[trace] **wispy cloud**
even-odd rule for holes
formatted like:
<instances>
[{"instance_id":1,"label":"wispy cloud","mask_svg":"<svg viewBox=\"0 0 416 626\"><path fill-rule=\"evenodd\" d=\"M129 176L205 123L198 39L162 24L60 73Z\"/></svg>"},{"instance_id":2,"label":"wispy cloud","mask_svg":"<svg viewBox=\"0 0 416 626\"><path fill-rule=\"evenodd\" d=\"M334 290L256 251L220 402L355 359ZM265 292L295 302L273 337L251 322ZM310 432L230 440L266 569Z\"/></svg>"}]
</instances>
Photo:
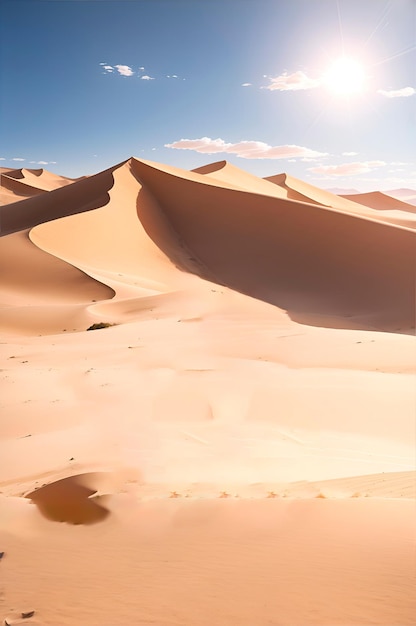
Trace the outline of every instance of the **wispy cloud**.
<instances>
[{"instance_id":1,"label":"wispy cloud","mask_svg":"<svg viewBox=\"0 0 416 626\"><path fill-rule=\"evenodd\" d=\"M3 157L0 157L0 161L3 161L7 159Z\"/></svg>"},{"instance_id":2,"label":"wispy cloud","mask_svg":"<svg viewBox=\"0 0 416 626\"><path fill-rule=\"evenodd\" d=\"M342 156L357 156L358 154L359 153L355 152L351 151L353 152L344 152L343 151Z\"/></svg>"},{"instance_id":3,"label":"wispy cloud","mask_svg":"<svg viewBox=\"0 0 416 626\"><path fill-rule=\"evenodd\" d=\"M321 85L321 80L308 77L303 71L297 71L289 75L287 71L276 77L266 77L270 79L270 84L261 88L267 89L272 91L276 90L281 91L293 91L313 89Z\"/></svg>"},{"instance_id":4,"label":"wispy cloud","mask_svg":"<svg viewBox=\"0 0 416 626\"><path fill-rule=\"evenodd\" d=\"M244 87L247 87L252 86L252 83L246 82L247 83L244 83L240 86Z\"/></svg>"},{"instance_id":5,"label":"wispy cloud","mask_svg":"<svg viewBox=\"0 0 416 626\"><path fill-rule=\"evenodd\" d=\"M30 161L31 164L46 165L52 164L56 164L56 162L54 161L48 161L50 162L44 161Z\"/></svg>"},{"instance_id":6,"label":"wispy cloud","mask_svg":"<svg viewBox=\"0 0 416 626\"><path fill-rule=\"evenodd\" d=\"M118 72L120 75L128 77L135 75L131 67L126 65L114 65L114 66L107 64L100 63L100 65L104 71L104 73L114 73L114 71Z\"/></svg>"},{"instance_id":7,"label":"wispy cloud","mask_svg":"<svg viewBox=\"0 0 416 626\"><path fill-rule=\"evenodd\" d=\"M251 159L283 159L307 157L319 157L326 156L326 153L315 151L305 147L294 145L271 146L263 142L257 141L243 141L236 143L227 143L222 138L212 139L206 136L199 139L184 139L168 144L164 147L185 150L192 150L200 153L211 154L221 153L234 154L240 158Z\"/></svg>"},{"instance_id":8,"label":"wispy cloud","mask_svg":"<svg viewBox=\"0 0 416 626\"><path fill-rule=\"evenodd\" d=\"M354 162L337 165L325 165L308 168L308 170L316 174L320 174L332 176L350 176L369 172L376 168L385 166L387 164L382 161L364 161L362 162Z\"/></svg>"},{"instance_id":9,"label":"wispy cloud","mask_svg":"<svg viewBox=\"0 0 416 626\"><path fill-rule=\"evenodd\" d=\"M152 76L146 71L144 66L137 67L137 70L133 70L132 66L119 64L115 65L110 65L106 63L100 63L101 68L104 74L118 74L124 77L136 76L140 79L146 81L152 81L157 79L153 76ZM185 80L185 79L176 74L170 74L168 75L164 75L163 78L171 80Z\"/></svg>"},{"instance_id":10,"label":"wispy cloud","mask_svg":"<svg viewBox=\"0 0 416 626\"><path fill-rule=\"evenodd\" d=\"M416 90L412 87L406 87L396 90L384 90L380 89L376 92L388 98L394 98L409 97L415 94L416 94Z\"/></svg>"},{"instance_id":11,"label":"wispy cloud","mask_svg":"<svg viewBox=\"0 0 416 626\"><path fill-rule=\"evenodd\" d=\"M10 160L17 161L21 162L27 160L24 158L13 158Z\"/></svg>"},{"instance_id":12,"label":"wispy cloud","mask_svg":"<svg viewBox=\"0 0 416 626\"><path fill-rule=\"evenodd\" d=\"M130 67L126 65L115 65L114 67L116 68L120 75L128 77L133 75L134 73L131 67Z\"/></svg>"}]
</instances>

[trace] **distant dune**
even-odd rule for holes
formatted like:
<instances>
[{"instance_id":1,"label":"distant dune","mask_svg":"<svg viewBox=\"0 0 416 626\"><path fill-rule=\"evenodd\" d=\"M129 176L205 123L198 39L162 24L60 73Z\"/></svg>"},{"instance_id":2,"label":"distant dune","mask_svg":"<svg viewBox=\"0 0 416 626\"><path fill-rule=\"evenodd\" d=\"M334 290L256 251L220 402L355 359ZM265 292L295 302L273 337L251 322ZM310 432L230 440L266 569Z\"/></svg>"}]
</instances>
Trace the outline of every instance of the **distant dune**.
<instances>
[{"instance_id":1,"label":"distant dune","mask_svg":"<svg viewBox=\"0 0 416 626\"><path fill-rule=\"evenodd\" d=\"M223 160L190 171L132 157L92 176L73 180L39 169L2 170L0 218L0 328L1 332L0 519L1 617L11 624L118 626L153 624L160 626L222 626L413 625L416 608L414 597L415 459L415 212L410 204L379 192L342 197L282 173L263 180Z\"/></svg>"},{"instance_id":2,"label":"distant dune","mask_svg":"<svg viewBox=\"0 0 416 626\"><path fill-rule=\"evenodd\" d=\"M416 189L411 189L401 188L399 189L395 189L384 192L392 197L403 201L409 204L416 205Z\"/></svg>"},{"instance_id":3,"label":"distant dune","mask_svg":"<svg viewBox=\"0 0 416 626\"><path fill-rule=\"evenodd\" d=\"M348 195L343 197L353 201L380 211L394 210L398 210L416 214L416 208L407 202L392 197L386 193L378 192L371 192L371 193Z\"/></svg>"}]
</instances>

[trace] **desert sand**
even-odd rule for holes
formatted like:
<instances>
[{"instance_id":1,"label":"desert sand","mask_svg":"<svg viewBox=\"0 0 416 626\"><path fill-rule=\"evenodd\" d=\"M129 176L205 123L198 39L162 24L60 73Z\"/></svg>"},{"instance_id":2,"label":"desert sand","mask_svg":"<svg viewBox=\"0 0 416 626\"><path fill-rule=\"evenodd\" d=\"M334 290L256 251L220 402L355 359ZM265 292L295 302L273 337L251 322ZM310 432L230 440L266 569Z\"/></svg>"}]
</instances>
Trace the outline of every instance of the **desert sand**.
<instances>
[{"instance_id":1,"label":"desert sand","mask_svg":"<svg viewBox=\"0 0 416 626\"><path fill-rule=\"evenodd\" d=\"M0 244L1 415L0 430L0 617L8 623L53 626L310 626L414 626L416 613L415 523L416 519L415 207L380 192L341 197L282 173L263 180L223 161L188 171L158 163L131 158L100 173L74 180L39 169L1 169ZM94 323L105 327L88 332Z\"/></svg>"}]
</instances>

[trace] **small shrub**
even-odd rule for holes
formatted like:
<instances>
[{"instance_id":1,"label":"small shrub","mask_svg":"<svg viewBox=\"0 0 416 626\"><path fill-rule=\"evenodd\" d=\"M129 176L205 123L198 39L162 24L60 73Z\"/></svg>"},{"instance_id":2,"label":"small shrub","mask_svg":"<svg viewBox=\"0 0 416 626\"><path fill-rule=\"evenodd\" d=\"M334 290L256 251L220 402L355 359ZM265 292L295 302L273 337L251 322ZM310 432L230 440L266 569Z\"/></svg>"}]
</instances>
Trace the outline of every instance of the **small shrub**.
<instances>
[{"instance_id":1,"label":"small shrub","mask_svg":"<svg viewBox=\"0 0 416 626\"><path fill-rule=\"evenodd\" d=\"M98 323L95 323L90 326L87 330L88 331L106 328L113 326L114 324L102 322Z\"/></svg>"}]
</instances>

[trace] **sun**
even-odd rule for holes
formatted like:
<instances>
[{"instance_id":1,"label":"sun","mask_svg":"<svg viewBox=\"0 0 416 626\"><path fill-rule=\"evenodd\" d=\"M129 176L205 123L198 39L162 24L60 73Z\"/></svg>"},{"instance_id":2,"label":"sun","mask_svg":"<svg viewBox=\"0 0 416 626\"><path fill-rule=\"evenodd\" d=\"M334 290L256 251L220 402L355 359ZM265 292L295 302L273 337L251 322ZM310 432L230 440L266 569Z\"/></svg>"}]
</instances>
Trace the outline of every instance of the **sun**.
<instances>
[{"instance_id":1,"label":"sun","mask_svg":"<svg viewBox=\"0 0 416 626\"><path fill-rule=\"evenodd\" d=\"M363 91L366 79L364 68L360 62L350 57L340 57L333 62L324 76L324 82L330 91L337 95L344 96L348 96L357 94Z\"/></svg>"}]
</instances>

